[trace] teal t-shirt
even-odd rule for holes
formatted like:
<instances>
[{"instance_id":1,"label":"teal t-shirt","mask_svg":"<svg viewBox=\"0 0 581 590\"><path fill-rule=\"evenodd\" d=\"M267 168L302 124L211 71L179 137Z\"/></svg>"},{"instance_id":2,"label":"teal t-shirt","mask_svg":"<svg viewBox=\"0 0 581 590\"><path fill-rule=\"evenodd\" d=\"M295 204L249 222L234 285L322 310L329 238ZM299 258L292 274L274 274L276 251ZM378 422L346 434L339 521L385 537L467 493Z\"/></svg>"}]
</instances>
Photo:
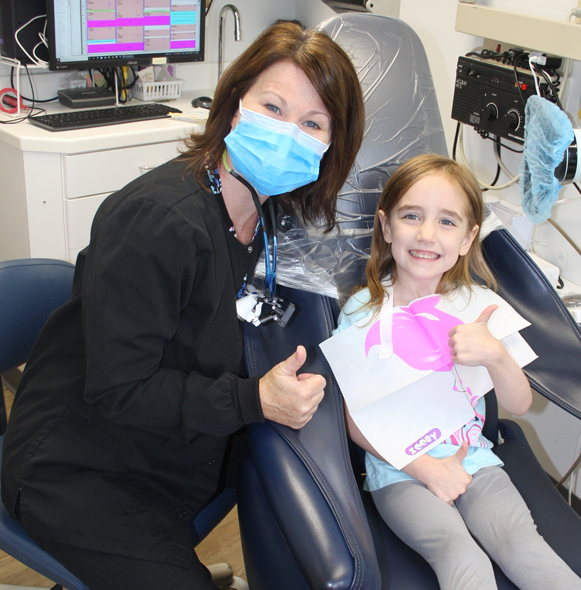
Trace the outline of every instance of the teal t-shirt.
<instances>
[{"instance_id":1,"label":"teal t-shirt","mask_svg":"<svg viewBox=\"0 0 581 590\"><path fill-rule=\"evenodd\" d=\"M485 406L484 397L480 397L474 409L476 417L451 436L426 453L437 458L444 458L455 454L460 448L465 439L469 444L468 453L463 462L463 466L467 473L473 475L481 468L494 465L501 466L502 462L492 451L493 443L481 435L485 420ZM366 452L366 474L365 489L373 491L400 481L411 480L415 478ZM349 298L340 314L337 327L333 333L337 333L349 327L360 320L364 321L370 312L361 308L370 300L369 290L365 288Z\"/></svg>"}]
</instances>

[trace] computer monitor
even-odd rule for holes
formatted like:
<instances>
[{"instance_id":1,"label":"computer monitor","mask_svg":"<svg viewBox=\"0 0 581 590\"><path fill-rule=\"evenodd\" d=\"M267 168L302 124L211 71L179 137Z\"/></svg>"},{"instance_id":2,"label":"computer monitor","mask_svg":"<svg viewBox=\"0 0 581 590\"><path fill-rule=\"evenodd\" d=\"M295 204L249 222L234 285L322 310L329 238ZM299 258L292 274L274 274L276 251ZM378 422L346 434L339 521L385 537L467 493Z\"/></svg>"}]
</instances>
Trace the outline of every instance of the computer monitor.
<instances>
[{"instance_id":1,"label":"computer monitor","mask_svg":"<svg viewBox=\"0 0 581 590\"><path fill-rule=\"evenodd\" d=\"M49 66L51 70L84 69L204 61L205 30L205 0L47 0L47 24L49 44Z\"/></svg>"}]
</instances>

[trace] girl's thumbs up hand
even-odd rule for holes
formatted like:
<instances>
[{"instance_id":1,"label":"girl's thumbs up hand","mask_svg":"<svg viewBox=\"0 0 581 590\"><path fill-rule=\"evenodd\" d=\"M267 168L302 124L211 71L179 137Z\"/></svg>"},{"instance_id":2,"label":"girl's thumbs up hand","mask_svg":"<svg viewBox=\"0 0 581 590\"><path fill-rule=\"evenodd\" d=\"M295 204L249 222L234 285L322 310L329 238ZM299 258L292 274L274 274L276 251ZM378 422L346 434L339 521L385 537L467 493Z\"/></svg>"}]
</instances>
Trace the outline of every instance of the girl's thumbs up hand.
<instances>
[{"instance_id":1,"label":"girl's thumbs up hand","mask_svg":"<svg viewBox=\"0 0 581 590\"><path fill-rule=\"evenodd\" d=\"M469 366L484 366L488 368L494 367L505 354L504 346L489 332L487 324L498 305L489 305L473 323L456 325L449 333L449 339L448 343L452 359L455 364Z\"/></svg>"},{"instance_id":2,"label":"girl's thumbs up hand","mask_svg":"<svg viewBox=\"0 0 581 590\"><path fill-rule=\"evenodd\" d=\"M472 481L472 476L465 471L462 463L468 452L469 446L467 442L463 441L462 445L455 454L444 458L433 457L426 453L404 467L403 471L414 477L426 485L431 492L443 501L452 505L457 498L465 492Z\"/></svg>"},{"instance_id":3,"label":"girl's thumbs up hand","mask_svg":"<svg viewBox=\"0 0 581 590\"><path fill-rule=\"evenodd\" d=\"M482 312L475 322L475 323L487 326L489 320L494 312L499 307L496 305L491 305L486 308Z\"/></svg>"}]
</instances>

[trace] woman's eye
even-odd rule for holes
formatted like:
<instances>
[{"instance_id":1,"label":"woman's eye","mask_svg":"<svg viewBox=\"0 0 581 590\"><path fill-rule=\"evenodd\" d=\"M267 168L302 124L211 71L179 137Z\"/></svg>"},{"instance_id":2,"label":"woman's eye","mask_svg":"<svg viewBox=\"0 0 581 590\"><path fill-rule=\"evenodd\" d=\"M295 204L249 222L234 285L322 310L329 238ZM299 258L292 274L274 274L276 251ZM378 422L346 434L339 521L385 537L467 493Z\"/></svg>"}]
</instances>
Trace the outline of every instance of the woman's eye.
<instances>
[{"instance_id":1,"label":"woman's eye","mask_svg":"<svg viewBox=\"0 0 581 590\"><path fill-rule=\"evenodd\" d=\"M304 123L304 125L313 129L321 129L320 125L313 121L309 120Z\"/></svg>"},{"instance_id":2,"label":"woman's eye","mask_svg":"<svg viewBox=\"0 0 581 590\"><path fill-rule=\"evenodd\" d=\"M443 225L454 226L455 226L455 224L452 220L448 219L442 219L441 222Z\"/></svg>"},{"instance_id":3,"label":"woman's eye","mask_svg":"<svg viewBox=\"0 0 581 590\"><path fill-rule=\"evenodd\" d=\"M266 107L268 109L277 114L281 114L281 112L279 108L275 105L271 104L267 104Z\"/></svg>"},{"instance_id":4,"label":"woman's eye","mask_svg":"<svg viewBox=\"0 0 581 590\"><path fill-rule=\"evenodd\" d=\"M413 213L408 213L403 216L403 219L418 220L419 218L419 216L417 214Z\"/></svg>"}]
</instances>

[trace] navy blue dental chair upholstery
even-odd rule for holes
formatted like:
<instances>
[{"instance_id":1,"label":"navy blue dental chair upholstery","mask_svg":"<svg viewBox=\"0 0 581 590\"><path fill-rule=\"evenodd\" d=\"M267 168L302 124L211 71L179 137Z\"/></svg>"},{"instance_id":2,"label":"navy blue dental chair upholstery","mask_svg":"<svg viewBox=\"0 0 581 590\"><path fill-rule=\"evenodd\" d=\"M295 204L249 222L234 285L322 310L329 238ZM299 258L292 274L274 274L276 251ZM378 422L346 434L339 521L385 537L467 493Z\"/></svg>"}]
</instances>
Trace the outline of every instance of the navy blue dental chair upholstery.
<instances>
[{"instance_id":1,"label":"navy blue dental chair upholstery","mask_svg":"<svg viewBox=\"0 0 581 590\"><path fill-rule=\"evenodd\" d=\"M308 359L303 371L321 373L328 379L325 397L314 417L303 429L296 431L273 423L255 424L249 428L252 453L240 470L237 490L242 543L247 574L251 590L359 589L364 590L438 590L437 578L428 564L390 531L375 509L369 494L361 491L363 467L359 450L346 439L341 395L318 344L330 336L337 317L338 302L327 297L288 287L279 287L279 295L297 304L298 313L289 327L245 325L246 358L250 375L262 374L294 352L298 343L307 347ZM349 53L357 69L366 101L367 122L365 140L351 175L339 198L338 210L349 212L345 226L368 225L384 182L400 163L419 153L447 153L433 87L423 48L416 35L402 21L366 14L350 14L334 18L322 25ZM534 325L521 332L540 357L526 369L536 390L581 418L581 372L575 359L581 358L581 334L548 282L505 230L492 233L484 242L485 254L499 281L499 293ZM498 421L494 394L487 394L487 437L497 441L499 428L505 443L496 447L510 475L530 507L543 536L576 572L581 575L581 521L555 489L535 458L517 424L508 420ZM335 279L342 295L361 275L361 267ZM515 586L494 566L499 590L515 590Z\"/></svg>"},{"instance_id":2,"label":"navy blue dental chair upholstery","mask_svg":"<svg viewBox=\"0 0 581 590\"><path fill-rule=\"evenodd\" d=\"M484 255L498 278L498 292L533 325L522 331L522 335L540 357L524 369L532 387L546 398L577 418L581 418L581 331L546 277L506 230L491 233L484 242ZM495 451L505 464L505 469L525 500L543 537L580 577L581 575L581 519L561 496L534 456L519 425L511 420L500 420L495 424L495 397L487 395L487 437L499 431L504 443L497 446Z\"/></svg>"},{"instance_id":3,"label":"navy blue dental chair upholstery","mask_svg":"<svg viewBox=\"0 0 581 590\"><path fill-rule=\"evenodd\" d=\"M22 259L0 262L0 376L25 363L40 332L50 313L69 299L71 292L75 267L66 261L49 259ZM39 547L18 522L10 517L0 501L0 549L32 569L56 583L55 589L63 586L69 590L88 590L87 586L74 576L49 554ZM203 509L190 524L193 545L197 546L231 510L236 504L235 489L227 488ZM211 567L212 573L227 579L226 573L230 569L225 563ZM244 582L238 578L233 578L228 586L232 588L245 588ZM0 454L6 425L5 421L0 433ZM0 416L5 418L5 411Z\"/></svg>"}]
</instances>

